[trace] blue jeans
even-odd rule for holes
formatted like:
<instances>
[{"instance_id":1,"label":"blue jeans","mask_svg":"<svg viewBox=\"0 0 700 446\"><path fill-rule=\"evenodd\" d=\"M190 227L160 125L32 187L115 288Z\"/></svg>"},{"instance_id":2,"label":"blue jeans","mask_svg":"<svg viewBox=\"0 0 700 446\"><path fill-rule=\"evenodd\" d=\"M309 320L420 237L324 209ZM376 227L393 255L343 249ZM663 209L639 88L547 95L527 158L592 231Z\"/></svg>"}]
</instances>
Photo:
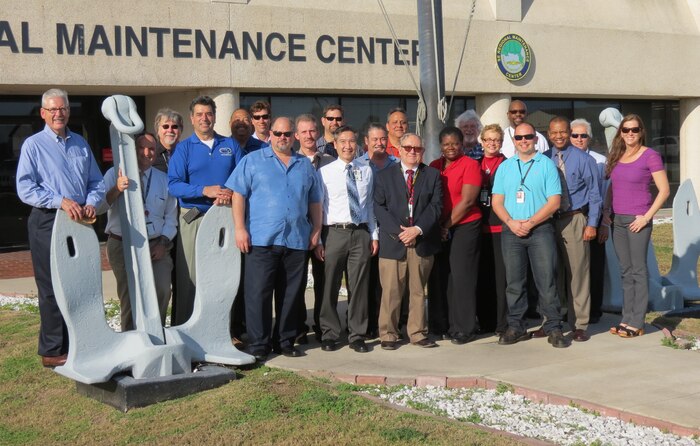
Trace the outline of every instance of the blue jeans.
<instances>
[{"instance_id":1,"label":"blue jeans","mask_svg":"<svg viewBox=\"0 0 700 446\"><path fill-rule=\"evenodd\" d=\"M528 263L532 266L534 280L539 296L539 310L545 318L543 326L545 333L549 333L554 329L561 329L560 304L556 287L556 268L557 256L555 235L553 225L551 221L539 225L533 229L527 237L519 237L512 233L507 225L503 225L501 245L504 260L507 286L506 291L506 296L508 304L508 325L519 332L525 331L525 325L523 319L528 307L527 296L527 277Z\"/></svg>"}]
</instances>

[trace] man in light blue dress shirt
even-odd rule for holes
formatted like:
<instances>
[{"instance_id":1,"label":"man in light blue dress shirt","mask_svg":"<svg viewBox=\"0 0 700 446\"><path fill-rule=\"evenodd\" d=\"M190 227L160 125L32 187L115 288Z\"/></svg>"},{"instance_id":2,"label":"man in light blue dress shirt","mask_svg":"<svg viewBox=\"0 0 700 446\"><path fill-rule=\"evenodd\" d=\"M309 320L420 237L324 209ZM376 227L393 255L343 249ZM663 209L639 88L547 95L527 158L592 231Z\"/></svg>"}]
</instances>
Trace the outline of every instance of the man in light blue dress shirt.
<instances>
[{"instance_id":1,"label":"man in light blue dress shirt","mask_svg":"<svg viewBox=\"0 0 700 446\"><path fill-rule=\"evenodd\" d=\"M70 114L70 106L67 94L64 90L50 89L43 94L40 113L46 124L43 130L29 137L22 145L16 178L18 196L25 203L33 207L28 222L29 241L39 297L39 307L41 321L38 352L45 367L62 366L66 361L68 349L68 338L67 329L54 295L50 264L50 249L53 226L57 209L63 209L74 221L94 222L97 206L102 202L105 192L103 179L90 147L83 137L70 131L67 127Z\"/></svg>"}]
</instances>

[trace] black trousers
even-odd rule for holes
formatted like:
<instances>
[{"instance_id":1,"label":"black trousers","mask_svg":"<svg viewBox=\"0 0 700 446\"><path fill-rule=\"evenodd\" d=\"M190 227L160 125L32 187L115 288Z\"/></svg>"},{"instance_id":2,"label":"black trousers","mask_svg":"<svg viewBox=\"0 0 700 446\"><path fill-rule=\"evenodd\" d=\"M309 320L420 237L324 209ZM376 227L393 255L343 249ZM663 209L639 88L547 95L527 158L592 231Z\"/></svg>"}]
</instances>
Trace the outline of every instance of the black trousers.
<instances>
[{"instance_id":1,"label":"black trousers","mask_svg":"<svg viewBox=\"0 0 700 446\"><path fill-rule=\"evenodd\" d=\"M312 270L312 274L314 281L313 292L314 290L313 327L315 332L320 333L320 324L319 320L320 316L321 303L323 298L324 274L324 263L316 258L312 251L308 251L304 264L300 286L297 298L297 309L299 329L299 334L308 333L308 325L306 324L307 316L307 309L305 299L305 294L308 277L308 261L311 260Z\"/></svg>"},{"instance_id":2,"label":"black trousers","mask_svg":"<svg viewBox=\"0 0 700 446\"><path fill-rule=\"evenodd\" d=\"M253 246L246 256L246 260L244 288L246 320L249 346L252 353L269 352L272 338L279 341L279 345L284 348L293 346L298 329L298 315L297 298L303 272L306 251L290 249L276 246ZM275 311L276 315L275 334L272 333L272 307L273 291L275 295Z\"/></svg>"},{"instance_id":3,"label":"black trousers","mask_svg":"<svg viewBox=\"0 0 700 446\"><path fill-rule=\"evenodd\" d=\"M599 244L597 240L590 241L590 291L591 297L590 316L600 318L602 315L602 307L604 288L604 283L606 260L605 247L605 243Z\"/></svg>"},{"instance_id":4,"label":"black trousers","mask_svg":"<svg viewBox=\"0 0 700 446\"><path fill-rule=\"evenodd\" d=\"M508 309L505 290L506 284L505 269L501 247L501 233L482 233L481 246L479 276L477 283L477 316L482 332L492 332L497 331L501 333L505 332L508 327L507 315Z\"/></svg>"},{"instance_id":5,"label":"black trousers","mask_svg":"<svg viewBox=\"0 0 700 446\"><path fill-rule=\"evenodd\" d=\"M452 238L449 260L450 264L450 279L448 291L448 300L450 331L451 335L467 335L476 332L476 291L479 268L481 220L462 224L455 227Z\"/></svg>"},{"instance_id":6,"label":"black trousers","mask_svg":"<svg viewBox=\"0 0 700 446\"><path fill-rule=\"evenodd\" d=\"M244 296L245 272L245 263L246 255L241 255L241 264L240 281L236 296L231 310L230 327L230 334L232 338L234 337L240 339L242 334L246 332L245 321L245 300Z\"/></svg>"},{"instance_id":7,"label":"black trousers","mask_svg":"<svg viewBox=\"0 0 700 446\"><path fill-rule=\"evenodd\" d=\"M50 252L52 231L56 213L56 209L47 209L33 208L28 219L28 229L32 263L39 296L40 328L38 347L38 354L42 356L59 356L68 352L69 343L66 325L55 298L52 282L50 262Z\"/></svg>"},{"instance_id":8,"label":"black trousers","mask_svg":"<svg viewBox=\"0 0 700 446\"><path fill-rule=\"evenodd\" d=\"M449 333L448 301L448 288L450 277L450 262L449 264L451 240L442 242L442 249L434 257L434 264L428 282L428 326L430 334L439 335L443 335Z\"/></svg>"}]
</instances>

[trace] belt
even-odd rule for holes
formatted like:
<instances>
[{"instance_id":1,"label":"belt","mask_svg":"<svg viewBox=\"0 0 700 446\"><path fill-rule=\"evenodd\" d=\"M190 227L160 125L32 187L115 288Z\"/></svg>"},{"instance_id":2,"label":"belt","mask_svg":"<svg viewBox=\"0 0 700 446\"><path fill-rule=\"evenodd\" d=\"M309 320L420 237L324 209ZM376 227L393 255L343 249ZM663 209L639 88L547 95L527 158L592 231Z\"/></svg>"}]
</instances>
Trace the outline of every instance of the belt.
<instances>
[{"instance_id":1,"label":"belt","mask_svg":"<svg viewBox=\"0 0 700 446\"><path fill-rule=\"evenodd\" d=\"M557 219L565 218L578 214L583 214L585 210L581 209L576 209L578 210L574 210L565 212L556 212L553 217Z\"/></svg>"},{"instance_id":2,"label":"belt","mask_svg":"<svg viewBox=\"0 0 700 446\"><path fill-rule=\"evenodd\" d=\"M351 223L337 223L335 224L331 224L326 226L337 229L349 229L354 230L359 229L368 230L368 224L366 223L355 224Z\"/></svg>"}]
</instances>

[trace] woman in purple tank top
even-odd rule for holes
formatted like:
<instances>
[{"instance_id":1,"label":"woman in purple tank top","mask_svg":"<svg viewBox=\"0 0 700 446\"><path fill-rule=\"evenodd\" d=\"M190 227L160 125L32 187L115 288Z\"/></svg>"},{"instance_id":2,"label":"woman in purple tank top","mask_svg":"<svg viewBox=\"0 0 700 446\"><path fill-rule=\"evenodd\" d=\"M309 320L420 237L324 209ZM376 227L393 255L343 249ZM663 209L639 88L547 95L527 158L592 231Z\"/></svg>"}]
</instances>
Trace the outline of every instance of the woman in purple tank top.
<instances>
[{"instance_id":1,"label":"woman in purple tank top","mask_svg":"<svg viewBox=\"0 0 700 446\"><path fill-rule=\"evenodd\" d=\"M646 259L652 228L652 218L669 196L670 191L668 180L661 156L653 150L645 146L645 130L643 122L640 117L634 114L628 114L621 122L611 147L606 164L606 174L610 182L604 206L603 220L608 223L612 222L612 232L613 242L619 262L622 277L623 297L622 319L619 325L610 329L612 334L625 338L637 337L644 333L644 320L648 303L648 276ZM652 179L658 190L657 196L653 200L649 188ZM600 235L606 238L606 233Z\"/></svg>"}]
</instances>

